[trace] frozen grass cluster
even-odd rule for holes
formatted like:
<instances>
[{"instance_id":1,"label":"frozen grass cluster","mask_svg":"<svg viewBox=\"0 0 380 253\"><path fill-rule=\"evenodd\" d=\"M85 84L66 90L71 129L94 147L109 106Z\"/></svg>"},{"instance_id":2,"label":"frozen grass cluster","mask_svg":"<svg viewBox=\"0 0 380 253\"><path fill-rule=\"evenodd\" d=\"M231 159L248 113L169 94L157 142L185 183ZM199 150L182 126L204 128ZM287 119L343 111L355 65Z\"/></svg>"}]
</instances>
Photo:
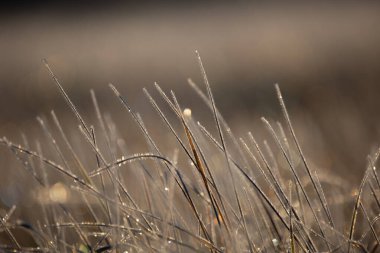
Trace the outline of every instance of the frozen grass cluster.
<instances>
[{"instance_id":1,"label":"frozen grass cluster","mask_svg":"<svg viewBox=\"0 0 380 253\"><path fill-rule=\"evenodd\" d=\"M94 92L90 92L98 121L92 126L87 123L80 114L45 60L45 64L59 90L79 122L79 132L74 146L57 117L53 111L49 120L38 118L46 138L37 142L35 150L25 141L23 145L14 144L5 137L0 139L0 144L20 162L22 173L27 173L35 186L34 200L33 219L14 216L17 206L11 207L2 214L0 227L1 251L15 252L227 252L379 252L379 217L380 203L378 197L380 185L376 167L379 151L368 156L368 165L360 186L353 195L344 185L344 181L319 171L310 164L304 155L291 122L279 86L275 87L284 118L283 123L261 119L268 133L266 142L257 141L252 133L248 133L246 138L236 138L217 109L201 59L198 54L199 65L204 79L206 93L189 79L189 84L202 99L210 110L215 129L208 129L195 120L190 109L182 108L174 92L166 93L156 84L155 89L177 118L177 123L165 113L148 91L143 89L148 101L157 112L167 130L157 143L149 131L156 126L146 126L139 114L135 112L114 86L109 86L138 127L145 140L146 153L130 154L128 143L120 135L112 119L102 113ZM169 150L160 147L169 134L174 141ZM54 127L49 127L50 120Z\"/></svg>"}]
</instances>

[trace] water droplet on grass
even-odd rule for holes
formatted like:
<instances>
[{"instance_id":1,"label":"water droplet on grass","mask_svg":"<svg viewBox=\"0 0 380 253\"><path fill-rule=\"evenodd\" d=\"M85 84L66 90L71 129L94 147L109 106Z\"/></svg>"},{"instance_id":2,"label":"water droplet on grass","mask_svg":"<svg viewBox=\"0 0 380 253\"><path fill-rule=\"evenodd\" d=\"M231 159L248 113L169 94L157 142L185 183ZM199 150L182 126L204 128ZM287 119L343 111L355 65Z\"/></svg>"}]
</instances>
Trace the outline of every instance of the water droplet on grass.
<instances>
[{"instance_id":1,"label":"water droplet on grass","mask_svg":"<svg viewBox=\"0 0 380 253\"><path fill-rule=\"evenodd\" d=\"M183 112L183 115L186 117L191 117L192 112L191 109L187 108L185 108Z\"/></svg>"}]
</instances>

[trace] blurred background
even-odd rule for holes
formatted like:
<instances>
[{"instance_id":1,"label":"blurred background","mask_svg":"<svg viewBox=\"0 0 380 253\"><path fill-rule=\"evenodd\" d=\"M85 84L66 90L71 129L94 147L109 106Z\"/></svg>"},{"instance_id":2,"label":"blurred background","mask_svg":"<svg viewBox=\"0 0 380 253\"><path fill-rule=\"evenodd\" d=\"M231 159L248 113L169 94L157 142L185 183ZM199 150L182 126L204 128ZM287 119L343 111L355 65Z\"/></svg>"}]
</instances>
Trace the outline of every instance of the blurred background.
<instances>
[{"instance_id":1,"label":"blurred background","mask_svg":"<svg viewBox=\"0 0 380 253\"><path fill-rule=\"evenodd\" d=\"M367 155L380 143L380 118L378 113L380 88L380 5L374 1L278 1L213 1L205 2L168 1L164 3L155 1L122 2L98 1L32 1L25 3L17 2L2 6L0 13L0 135L19 142L21 132L25 132L30 140L34 142L37 115L48 115L51 109L55 110L68 130L73 116L40 60L46 58L71 98L84 116L94 115L89 90L94 89L104 110L109 111L114 118L122 117L125 113L106 84L113 83L126 97L133 108L143 114L149 128L159 117L148 120L154 113L141 88L146 87L154 93L153 83L157 82L166 90L174 89L182 106L192 108L194 117L202 121L213 120L210 114L187 84L187 78L191 78L204 89L194 50L199 50L213 90L216 102L237 136L244 136L247 131L259 132L261 115L284 122L274 88L274 83L279 83L298 135L307 155L316 167L326 168L348 178L357 185L365 168ZM6 166L4 155L1 167Z\"/></svg>"}]
</instances>

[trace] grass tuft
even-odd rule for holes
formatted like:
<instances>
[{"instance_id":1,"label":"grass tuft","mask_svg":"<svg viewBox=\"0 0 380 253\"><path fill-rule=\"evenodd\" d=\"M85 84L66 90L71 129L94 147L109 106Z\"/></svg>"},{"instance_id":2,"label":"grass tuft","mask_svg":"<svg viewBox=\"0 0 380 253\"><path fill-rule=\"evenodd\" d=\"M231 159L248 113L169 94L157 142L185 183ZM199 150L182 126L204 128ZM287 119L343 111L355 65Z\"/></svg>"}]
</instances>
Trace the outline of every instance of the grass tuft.
<instances>
[{"instance_id":1,"label":"grass tuft","mask_svg":"<svg viewBox=\"0 0 380 253\"><path fill-rule=\"evenodd\" d=\"M78 121L78 130L66 133L57 115L52 110L50 118L38 117L37 119L46 138L37 140L35 145L30 145L26 136L23 145L14 144L5 137L0 138L2 152L8 149L23 170L35 185L34 210L25 212L31 215L16 217L18 206L12 206L0 216L0 250L10 252L242 252L367 252L371 253L378 252L380 242L379 237L380 202L377 195L380 187L376 166L380 150L369 156L368 165L359 188L354 197L342 191L337 180L314 167L305 156L294 129L279 86L274 86L284 118L284 123L261 119L269 138L260 143L250 131L245 138L236 138L218 109L201 58L196 52L206 92L189 78L188 83L209 109L216 129L210 130L197 121L189 107L183 110L173 91L167 93L158 84L154 86L159 98L168 105L179 124L175 124L147 89L143 89L149 103L156 111L168 133L160 137L153 136L149 131L153 126L145 124L141 116L129 105L127 100L113 84L109 85L118 100L137 126L145 143L145 150L139 153L131 153L128 142L122 138L111 118L101 112L94 90L90 92L95 112L96 123L86 122L66 92L47 61L43 62L61 94ZM346 203L353 203L351 220L345 218ZM162 142L169 141L168 135L173 137L170 150L163 148ZM76 135L75 143L68 137ZM51 121L54 127L48 126Z\"/></svg>"}]
</instances>

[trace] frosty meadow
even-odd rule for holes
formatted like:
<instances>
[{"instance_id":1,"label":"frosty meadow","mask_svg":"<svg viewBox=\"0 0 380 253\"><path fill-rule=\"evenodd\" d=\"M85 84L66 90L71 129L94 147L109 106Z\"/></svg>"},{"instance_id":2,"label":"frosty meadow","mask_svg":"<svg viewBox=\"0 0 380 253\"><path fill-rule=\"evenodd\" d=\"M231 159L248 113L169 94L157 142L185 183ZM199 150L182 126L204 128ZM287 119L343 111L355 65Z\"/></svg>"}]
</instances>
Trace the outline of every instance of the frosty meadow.
<instances>
[{"instance_id":1,"label":"frosty meadow","mask_svg":"<svg viewBox=\"0 0 380 253\"><path fill-rule=\"evenodd\" d=\"M191 109L182 107L173 91L167 92L155 83L156 99L147 89L143 89L145 96L160 118L161 122L146 120L129 105L125 96L113 85L109 85L127 115L135 124L143 141L137 145L145 151L138 153L129 152L136 149L121 134L126 128L122 125L115 125L111 116L102 112L94 91L90 91L97 122L90 123L83 117L66 92L46 60L45 65L59 91L80 125L66 126L52 110L50 117L37 117L45 138L36 140L26 134L23 144L16 144L4 137L0 138L1 151L19 163L10 163L18 173L26 174L34 189L30 200L33 210L18 210L23 208L16 205L10 206L1 213L0 238L0 250L8 252L246 252L379 252L380 182L377 171L378 150L368 156L368 164L359 187L353 195L349 183L313 166L305 156L291 121L279 86L275 85L275 90L284 118L274 122L262 117L262 123L268 133L261 142L250 131L242 138L236 137L218 109L200 55L196 53L206 92L189 78L188 83L194 91L194 96L199 96L209 110L214 129L209 129L197 120ZM167 131L159 136L149 133L160 123ZM170 110L164 113L164 107Z\"/></svg>"}]
</instances>

